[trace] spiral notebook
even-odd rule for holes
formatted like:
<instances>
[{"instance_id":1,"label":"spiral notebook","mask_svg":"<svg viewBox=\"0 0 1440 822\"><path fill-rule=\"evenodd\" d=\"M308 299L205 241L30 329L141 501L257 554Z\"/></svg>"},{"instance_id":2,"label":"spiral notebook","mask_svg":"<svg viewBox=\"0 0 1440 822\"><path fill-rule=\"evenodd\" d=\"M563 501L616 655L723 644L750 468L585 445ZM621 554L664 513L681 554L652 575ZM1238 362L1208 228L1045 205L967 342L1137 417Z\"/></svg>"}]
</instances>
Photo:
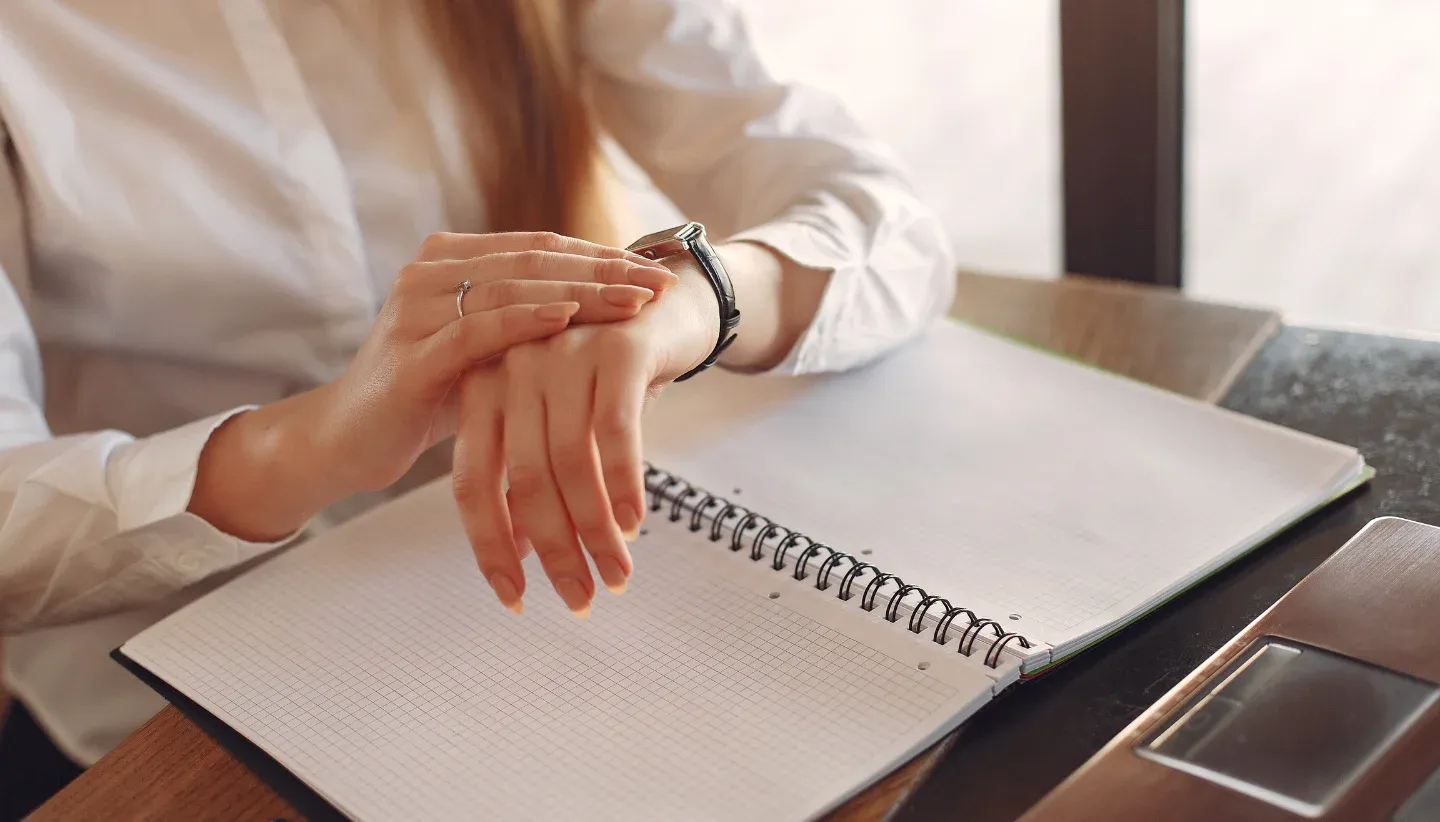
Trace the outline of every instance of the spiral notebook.
<instances>
[{"instance_id":1,"label":"spiral notebook","mask_svg":"<svg viewBox=\"0 0 1440 822\"><path fill-rule=\"evenodd\" d=\"M115 657L178 705L313 818L452 819L800 820L821 816L953 729L1001 691L1131 622L1368 476L1356 450L1229 413L948 322L895 355L847 374L786 380L715 373L674 387L646 415L647 486L652 512L632 549L637 566L630 590L619 598L601 592L591 619L575 620L546 586L533 556L525 614L517 618L496 604L476 570L445 482L429 485L288 551L187 606L124 644Z\"/></svg>"}]
</instances>

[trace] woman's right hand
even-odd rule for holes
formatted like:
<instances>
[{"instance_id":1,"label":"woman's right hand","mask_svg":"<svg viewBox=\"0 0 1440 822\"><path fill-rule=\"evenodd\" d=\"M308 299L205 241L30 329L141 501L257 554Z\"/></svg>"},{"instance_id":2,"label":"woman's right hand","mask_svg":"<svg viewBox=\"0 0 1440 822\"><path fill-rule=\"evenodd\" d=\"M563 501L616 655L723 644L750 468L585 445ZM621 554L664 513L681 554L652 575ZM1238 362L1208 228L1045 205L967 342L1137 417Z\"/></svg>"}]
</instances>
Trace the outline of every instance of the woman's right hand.
<instances>
[{"instance_id":1,"label":"woman's right hand","mask_svg":"<svg viewBox=\"0 0 1440 822\"><path fill-rule=\"evenodd\" d=\"M677 281L668 269L629 252L552 234L513 233L482 235L435 235L426 242L415 260L401 271L371 332L342 376L320 388L234 416L211 435L202 454L189 510L230 534L253 541L280 539L298 528L326 506L353 493L387 487L405 474L423 451L454 433L452 387L467 369L498 355L514 345L550 336L575 323L611 322L633 318L644 304ZM461 318L457 305L461 282L470 281Z\"/></svg>"}]
</instances>

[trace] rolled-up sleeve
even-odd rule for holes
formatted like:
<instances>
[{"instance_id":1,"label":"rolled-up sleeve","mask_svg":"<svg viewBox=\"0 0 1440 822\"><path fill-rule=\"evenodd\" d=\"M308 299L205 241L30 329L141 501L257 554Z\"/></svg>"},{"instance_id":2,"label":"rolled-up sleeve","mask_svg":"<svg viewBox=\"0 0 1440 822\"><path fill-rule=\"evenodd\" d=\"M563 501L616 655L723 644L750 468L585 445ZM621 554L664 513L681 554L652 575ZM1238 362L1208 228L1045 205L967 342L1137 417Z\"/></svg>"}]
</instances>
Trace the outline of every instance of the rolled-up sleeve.
<instances>
[{"instance_id":1,"label":"rolled-up sleeve","mask_svg":"<svg viewBox=\"0 0 1440 822\"><path fill-rule=\"evenodd\" d=\"M720 0L593 0L579 30L584 56L593 70L597 112L603 127L687 217L704 223L715 237L761 243L801 266L830 272L829 285L816 318L777 371L797 373L841 370L865 363L911 338L949 308L955 289L953 255L937 215L918 198L893 153L861 130L837 100L812 88L777 82L764 70L736 7Z\"/></svg>"},{"instance_id":2,"label":"rolled-up sleeve","mask_svg":"<svg viewBox=\"0 0 1440 822\"><path fill-rule=\"evenodd\" d=\"M241 408L141 439L114 430L53 438L42 411L42 377L37 342L22 299L26 284L23 222L14 175L8 163L0 161L0 635L88 618L151 602L282 544L254 544L235 539L186 511L195 481L200 454L212 431Z\"/></svg>"}]
</instances>

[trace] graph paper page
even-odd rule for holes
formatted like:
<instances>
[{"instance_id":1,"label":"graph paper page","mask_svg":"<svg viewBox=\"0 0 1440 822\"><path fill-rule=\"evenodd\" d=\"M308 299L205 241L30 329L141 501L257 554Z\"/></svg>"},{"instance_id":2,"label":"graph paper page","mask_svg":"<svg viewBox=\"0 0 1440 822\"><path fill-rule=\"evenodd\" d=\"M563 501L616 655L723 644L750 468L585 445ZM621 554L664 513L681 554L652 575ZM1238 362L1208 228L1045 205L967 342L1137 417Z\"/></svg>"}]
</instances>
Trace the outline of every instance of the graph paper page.
<instances>
[{"instance_id":1,"label":"graph paper page","mask_svg":"<svg viewBox=\"0 0 1440 822\"><path fill-rule=\"evenodd\" d=\"M825 543L993 619L1033 640L1059 646L1126 620L1327 499L1362 466L1356 451L1067 361L953 322L944 322L919 341L864 369L827 377L771 379L720 372L669 388L645 420L646 458L656 465Z\"/></svg>"},{"instance_id":2,"label":"graph paper page","mask_svg":"<svg viewBox=\"0 0 1440 822\"><path fill-rule=\"evenodd\" d=\"M348 816L358 819L788 820L810 818L861 788L977 709L992 693L992 672L953 652L818 592L657 517L633 548L637 567L630 591L617 599L602 590L590 620L570 617L531 561L525 614L517 618L494 602L465 545L447 486L429 487L284 555L175 614L126 643L121 651L250 739Z\"/></svg>"}]
</instances>

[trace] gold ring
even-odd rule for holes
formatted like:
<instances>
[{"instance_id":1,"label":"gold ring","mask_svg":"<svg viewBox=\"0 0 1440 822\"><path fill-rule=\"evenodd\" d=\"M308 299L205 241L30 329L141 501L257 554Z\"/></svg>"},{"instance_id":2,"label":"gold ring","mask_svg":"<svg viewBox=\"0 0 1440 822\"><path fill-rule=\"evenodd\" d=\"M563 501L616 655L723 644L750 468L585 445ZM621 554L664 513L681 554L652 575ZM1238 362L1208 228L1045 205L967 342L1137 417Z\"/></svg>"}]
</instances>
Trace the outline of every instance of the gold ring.
<instances>
[{"instance_id":1,"label":"gold ring","mask_svg":"<svg viewBox=\"0 0 1440 822\"><path fill-rule=\"evenodd\" d=\"M457 287L457 293L456 302L458 315L462 320L465 315L463 304L464 298L473 286L469 280L464 280Z\"/></svg>"}]
</instances>

